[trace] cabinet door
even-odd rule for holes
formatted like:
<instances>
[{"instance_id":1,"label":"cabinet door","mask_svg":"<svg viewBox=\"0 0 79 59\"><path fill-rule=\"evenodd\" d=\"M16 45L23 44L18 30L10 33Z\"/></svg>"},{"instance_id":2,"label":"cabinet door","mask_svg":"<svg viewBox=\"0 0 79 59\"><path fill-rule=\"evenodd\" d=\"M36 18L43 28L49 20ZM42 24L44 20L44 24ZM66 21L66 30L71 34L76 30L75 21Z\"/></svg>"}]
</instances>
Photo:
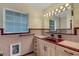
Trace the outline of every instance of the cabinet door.
<instances>
[{"instance_id":1,"label":"cabinet door","mask_svg":"<svg viewBox=\"0 0 79 59\"><path fill-rule=\"evenodd\" d=\"M40 39L38 41L38 46L39 44L38 48L39 46L38 51L40 56L44 56L44 41Z\"/></svg>"},{"instance_id":2,"label":"cabinet door","mask_svg":"<svg viewBox=\"0 0 79 59\"><path fill-rule=\"evenodd\" d=\"M55 44L51 44L51 51L50 49L51 56L55 56L56 46Z\"/></svg>"},{"instance_id":3,"label":"cabinet door","mask_svg":"<svg viewBox=\"0 0 79 59\"><path fill-rule=\"evenodd\" d=\"M59 56L70 56L73 55L69 52L65 50L67 49L62 48L64 47L58 46L56 48L56 55Z\"/></svg>"},{"instance_id":4,"label":"cabinet door","mask_svg":"<svg viewBox=\"0 0 79 59\"><path fill-rule=\"evenodd\" d=\"M51 44L50 43L45 41L44 44L43 48L44 52L44 56L50 56L51 54Z\"/></svg>"},{"instance_id":5,"label":"cabinet door","mask_svg":"<svg viewBox=\"0 0 79 59\"><path fill-rule=\"evenodd\" d=\"M57 46L56 49L56 55L59 56L78 56L79 54L79 52L74 51L67 48L61 47L62 46Z\"/></svg>"},{"instance_id":6,"label":"cabinet door","mask_svg":"<svg viewBox=\"0 0 79 59\"><path fill-rule=\"evenodd\" d=\"M37 46L38 47L37 50L38 51L37 54L41 56L55 56L55 45L46 41L40 39L36 40L38 41Z\"/></svg>"},{"instance_id":7,"label":"cabinet door","mask_svg":"<svg viewBox=\"0 0 79 59\"><path fill-rule=\"evenodd\" d=\"M49 42L47 42L43 40L39 39L41 40L37 40L39 41L39 52L40 56L50 56L50 50L51 48Z\"/></svg>"},{"instance_id":8,"label":"cabinet door","mask_svg":"<svg viewBox=\"0 0 79 59\"><path fill-rule=\"evenodd\" d=\"M43 50L44 44L44 40L40 39L36 37L34 43L34 50L36 55L39 56L43 56L44 54L44 48Z\"/></svg>"},{"instance_id":9,"label":"cabinet door","mask_svg":"<svg viewBox=\"0 0 79 59\"><path fill-rule=\"evenodd\" d=\"M64 51L64 49L60 46L56 46L56 56L65 56Z\"/></svg>"}]
</instances>

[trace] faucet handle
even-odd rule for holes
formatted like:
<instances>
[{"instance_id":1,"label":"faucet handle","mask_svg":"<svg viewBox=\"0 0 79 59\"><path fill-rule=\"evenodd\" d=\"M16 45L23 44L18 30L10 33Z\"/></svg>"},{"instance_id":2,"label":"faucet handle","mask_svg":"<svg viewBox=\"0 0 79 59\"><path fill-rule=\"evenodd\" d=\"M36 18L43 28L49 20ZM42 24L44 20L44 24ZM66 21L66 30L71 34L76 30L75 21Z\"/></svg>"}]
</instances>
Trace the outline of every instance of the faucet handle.
<instances>
[{"instance_id":1,"label":"faucet handle","mask_svg":"<svg viewBox=\"0 0 79 59\"><path fill-rule=\"evenodd\" d=\"M58 35L58 38L62 38L62 35Z\"/></svg>"}]
</instances>

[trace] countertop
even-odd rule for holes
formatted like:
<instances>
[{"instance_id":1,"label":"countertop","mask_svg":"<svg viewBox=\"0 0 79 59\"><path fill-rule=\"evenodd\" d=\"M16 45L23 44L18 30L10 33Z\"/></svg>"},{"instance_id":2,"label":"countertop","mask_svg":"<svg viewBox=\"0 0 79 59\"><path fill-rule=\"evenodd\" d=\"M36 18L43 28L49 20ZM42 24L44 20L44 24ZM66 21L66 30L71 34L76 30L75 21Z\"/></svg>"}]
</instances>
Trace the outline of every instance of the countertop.
<instances>
[{"instance_id":1,"label":"countertop","mask_svg":"<svg viewBox=\"0 0 79 59\"><path fill-rule=\"evenodd\" d=\"M41 35L36 35L34 36L41 39L46 38L49 36Z\"/></svg>"},{"instance_id":2,"label":"countertop","mask_svg":"<svg viewBox=\"0 0 79 59\"><path fill-rule=\"evenodd\" d=\"M75 42L67 41L69 40L65 40L63 41L58 43L58 45L71 49L75 51L79 52L79 43Z\"/></svg>"}]
</instances>

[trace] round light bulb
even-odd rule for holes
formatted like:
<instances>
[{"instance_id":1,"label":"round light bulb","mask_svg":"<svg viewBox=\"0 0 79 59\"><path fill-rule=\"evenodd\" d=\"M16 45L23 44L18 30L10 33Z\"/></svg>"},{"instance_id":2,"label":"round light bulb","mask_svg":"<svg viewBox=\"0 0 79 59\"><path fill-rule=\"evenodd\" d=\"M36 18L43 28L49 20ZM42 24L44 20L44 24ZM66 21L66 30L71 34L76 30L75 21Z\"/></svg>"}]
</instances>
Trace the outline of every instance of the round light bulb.
<instances>
[{"instance_id":1,"label":"round light bulb","mask_svg":"<svg viewBox=\"0 0 79 59\"><path fill-rule=\"evenodd\" d=\"M60 6L60 9L63 9L63 6Z\"/></svg>"},{"instance_id":2,"label":"round light bulb","mask_svg":"<svg viewBox=\"0 0 79 59\"><path fill-rule=\"evenodd\" d=\"M70 5L68 3L64 5L67 7Z\"/></svg>"},{"instance_id":3,"label":"round light bulb","mask_svg":"<svg viewBox=\"0 0 79 59\"><path fill-rule=\"evenodd\" d=\"M51 16L51 12L49 12L49 16Z\"/></svg>"},{"instance_id":4,"label":"round light bulb","mask_svg":"<svg viewBox=\"0 0 79 59\"><path fill-rule=\"evenodd\" d=\"M66 8L63 8L63 10L64 12Z\"/></svg>"},{"instance_id":5,"label":"round light bulb","mask_svg":"<svg viewBox=\"0 0 79 59\"><path fill-rule=\"evenodd\" d=\"M46 15L48 16L48 12Z\"/></svg>"},{"instance_id":6,"label":"round light bulb","mask_svg":"<svg viewBox=\"0 0 79 59\"><path fill-rule=\"evenodd\" d=\"M45 14L44 16L46 16Z\"/></svg>"},{"instance_id":7,"label":"round light bulb","mask_svg":"<svg viewBox=\"0 0 79 59\"><path fill-rule=\"evenodd\" d=\"M57 11L58 11L58 9L54 10Z\"/></svg>"},{"instance_id":8,"label":"round light bulb","mask_svg":"<svg viewBox=\"0 0 79 59\"><path fill-rule=\"evenodd\" d=\"M54 11L51 12L54 13Z\"/></svg>"}]
</instances>

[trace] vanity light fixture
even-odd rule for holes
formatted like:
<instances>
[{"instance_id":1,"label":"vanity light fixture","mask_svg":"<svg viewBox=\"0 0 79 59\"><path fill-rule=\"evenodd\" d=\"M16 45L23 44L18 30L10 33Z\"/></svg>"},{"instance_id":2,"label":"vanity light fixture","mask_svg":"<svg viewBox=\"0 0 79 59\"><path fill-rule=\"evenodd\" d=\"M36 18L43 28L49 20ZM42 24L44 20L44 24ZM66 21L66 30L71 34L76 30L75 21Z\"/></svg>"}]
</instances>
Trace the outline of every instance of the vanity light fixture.
<instances>
[{"instance_id":1,"label":"vanity light fixture","mask_svg":"<svg viewBox=\"0 0 79 59\"><path fill-rule=\"evenodd\" d=\"M60 10L57 12L60 13L62 11Z\"/></svg>"},{"instance_id":2,"label":"vanity light fixture","mask_svg":"<svg viewBox=\"0 0 79 59\"><path fill-rule=\"evenodd\" d=\"M63 8L63 11L67 10L65 9L67 8Z\"/></svg>"},{"instance_id":3,"label":"vanity light fixture","mask_svg":"<svg viewBox=\"0 0 79 59\"><path fill-rule=\"evenodd\" d=\"M69 6L68 2L66 5L65 3L65 7L68 7Z\"/></svg>"},{"instance_id":4,"label":"vanity light fixture","mask_svg":"<svg viewBox=\"0 0 79 59\"><path fill-rule=\"evenodd\" d=\"M46 16L45 13L44 16Z\"/></svg>"},{"instance_id":5,"label":"vanity light fixture","mask_svg":"<svg viewBox=\"0 0 79 59\"><path fill-rule=\"evenodd\" d=\"M54 12L55 11L52 11L52 15Z\"/></svg>"},{"instance_id":6,"label":"vanity light fixture","mask_svg":"<svg viewBox=\"0 0 79 59\"><path fill-rule=\"evenodd\" d=\"M51 12L50 11L48 15L51 16Z\"/></svg>"},{"instance_id":7,"label":"vanity light fixture","mask_svg":"<svg viewBox=\"0 0 79 59\"><path fill-rule=\"evenodd\" d=\"M70 4L67 8L67 9L71 9L71 5Z\"/></svg>"},{"instance_id":8,"label":"vanity light fixture","mask_svg":"<svg viewBox=\"0 0 79 59\"><path fill-rule=\"evenodd\" d=\"M54 11L52 11L52 17L54 15Z\"/></svg>"},{"instance_id":9,"label":"vanity light fixture","mask_svg":"<svg viewBox=\"0 0 79 59\"><path fill-rule=\"evenodd\" d=\"M48 13L46 15L48 18Z\"/></svg>"},{"instance_id":10,"label":"vanity light fixture","mask_svg":"<svg viewBox=\"0 0 79 59\"><path fill-rule=\"evenodd\" d=\"M63 6L60 6L60 9L63 9Z\"/></svg>"},{"instance_id":11,"label":"vanity light fixture","mask_svg":"<svg viewBox=\"0 0 79 59\"><path fill-rule=\"evenodd\" d=\"M58 11L58 9L54 10L57 11Z\"/></svg>"}]
</instances>

